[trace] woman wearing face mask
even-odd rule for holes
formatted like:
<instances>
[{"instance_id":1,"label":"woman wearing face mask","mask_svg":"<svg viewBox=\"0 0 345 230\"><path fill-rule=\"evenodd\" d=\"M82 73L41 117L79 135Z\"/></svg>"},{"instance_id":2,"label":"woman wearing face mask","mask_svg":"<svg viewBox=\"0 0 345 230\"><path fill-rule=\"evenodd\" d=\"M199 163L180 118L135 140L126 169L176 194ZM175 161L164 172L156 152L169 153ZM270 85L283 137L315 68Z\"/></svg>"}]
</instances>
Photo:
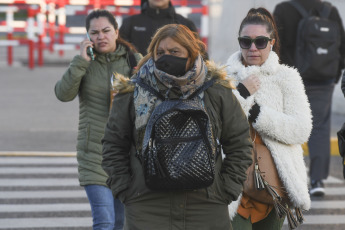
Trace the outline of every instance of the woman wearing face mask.
<instances>
[{"instance_id":1,"label":"woman wearing face mask","mask_svg":"<svg viewBox=\"0 0 345 230\"><path fill-rule=\"evenodd\" d=\"M132 67L129 59L133 58L137 61L141 60L141 55L137 53L133 46L119 37L118 25L113 15L109 12L105 10L94 10L86 17L86 29L90 36L91 42L87 37L82 41L80 47L80 55L75 56L61 80L56 83L55 89L55 93L58 99L64 102L71 101L78 95L80 107L77 150L78 169L80 185L84 187L90 203L93 219L93 229L111 230L118 229L122 229L124 220L124 213L123 204L118 200L113 198L111 191L107 186L106 181L108 177L101 167L102 153L101 139L104 134L104 128L108 118L111 102L111 77L114 72L130 78ZM91 55L87 50L91 47L93 48L94 59L93 61Z\"/></svg>"},{"instance_id":2,"label":"woman wearing face mask","mask_svg":"<svg viewBox=\"0 0 345 230\"><path fill-rule=\"evenodd\" d=\"M114 110L111 114L107 125L103 142L103 167L111 179L110 184L114 195L124 202L126 219L125 229L148 229L152 230L171 229L201 230L212 229L218 230L231 229L228 206L231 201L236 200L242 189L242 184L246 177L245 171L251 163L251 147L248 123L238 102L232 92L232 87L230 81L226 79L226 72L209 61L205 63L200 54L205 45L186 27L182 25L171 24L163 27L157 31L148 49L148 53L139 63L136 75L132 76L133 80L138 78L164 95L169 91L168 99L185 99L211 79L215 79L215 83L201 94L199 95L208 114L215 135L219 140L225 155L224 161L220 155L216 158L214 180L212 184L201 189L170 191L163 191L151 190L146 186L143 166L136 155L141 148L148 120L153 110L162 102L154 94L150 93L137 84L123 79L118 79L119 93L115 96L114 103L115 107L121 106L121 110Z\"/></svg>"},{"instance_id":3,"label":"woman wearing face mask","mask_svg":"<svg viewBox=\"0 0 345 230\"><path fill-rule=\"evenodd\" d=\"M234 92L257 135L255 141L260 137L271 153L281 180L293 206L308 210L310 206L310 198L308 193L306 168L303 158L303 151L300 145L308 140L312 126L310 109L301 78L298 72L293 68L279 64L279 39L275 23L271 14L265 8L251 9L240 25L238 42L242 50L231 55L227 62L227 70L230 77L236 84L237 88ZM281 229L285 218L278 219L273 205L268 205L255 201L244 193L239 200L230 205L231 217L235 216L232 222L235 230L257 229L274 230Z\"/></svg>"}]
</instances>

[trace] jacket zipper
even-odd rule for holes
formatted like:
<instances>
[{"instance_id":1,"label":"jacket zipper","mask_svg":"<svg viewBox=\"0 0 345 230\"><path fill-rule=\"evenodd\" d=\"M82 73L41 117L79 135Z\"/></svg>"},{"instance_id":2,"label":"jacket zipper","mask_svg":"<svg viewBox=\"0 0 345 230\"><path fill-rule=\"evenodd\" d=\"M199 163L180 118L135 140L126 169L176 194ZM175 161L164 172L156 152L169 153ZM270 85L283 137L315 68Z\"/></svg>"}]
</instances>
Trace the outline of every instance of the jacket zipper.
<instances>
[{"instance_id":1,"label":"jacket zipper","mask_svg":"<svg viewBox=\"0 0 345 230\"><path fill-rule=\"evenodd\" d=\"M109 54L106 54L107 67L108 77L107 75L107 79L108 93L109 91L108 96L109 96L108 99L108 106L109 104L108 108L110 108L110 101L111 99L110 94L111 84L110 86L112 72L111 69L111 64Z\"/></svg>"}]
</instances>

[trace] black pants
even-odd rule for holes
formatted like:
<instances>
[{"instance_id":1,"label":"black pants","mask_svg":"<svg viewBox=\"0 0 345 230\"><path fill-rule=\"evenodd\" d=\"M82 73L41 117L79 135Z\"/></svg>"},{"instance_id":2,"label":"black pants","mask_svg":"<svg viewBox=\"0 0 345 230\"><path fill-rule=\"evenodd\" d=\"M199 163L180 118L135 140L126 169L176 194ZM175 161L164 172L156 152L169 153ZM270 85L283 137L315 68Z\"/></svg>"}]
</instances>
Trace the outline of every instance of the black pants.
<instances>
[{"instance_id":1,"label":"black pants","mask_svg":"<svg viewBox=\"0 0 345 230\"><path fill-rule=\"evenodd\" d=\"M313 118L313 127L310 138L308 143L310 162L310 168L309 172L311 180L319 180L326 179L329 173L330 155L330 133L331 111L333 93L335 84L331 83L332 84L318 85L313 85L305 84L306 91L311 107Z\"/></svg>"}]
</instances>

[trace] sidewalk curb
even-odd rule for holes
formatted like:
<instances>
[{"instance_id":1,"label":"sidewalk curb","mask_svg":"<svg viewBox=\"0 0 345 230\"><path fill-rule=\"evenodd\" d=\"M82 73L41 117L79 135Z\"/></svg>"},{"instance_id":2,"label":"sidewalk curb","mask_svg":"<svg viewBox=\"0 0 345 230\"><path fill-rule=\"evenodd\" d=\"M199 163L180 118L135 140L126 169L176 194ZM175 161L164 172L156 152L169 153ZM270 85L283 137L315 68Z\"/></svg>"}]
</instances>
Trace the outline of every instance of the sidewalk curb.
<instances>
[{"instance_id":1,"label":"sidewalk curb","mask_svg":"<svg viewBox=\"0 0 345 230\"><path fill-rule=\"evenodd\" d=\"M338 138L334 137L333 136L330 140L331 155L334 156L340 156L339 151L338 142ZM307 143L304 143L302 146L302 147L304 151L304 156L308 156L309 155L309 151L308 148Z\"/></svg>"}]
</instances>

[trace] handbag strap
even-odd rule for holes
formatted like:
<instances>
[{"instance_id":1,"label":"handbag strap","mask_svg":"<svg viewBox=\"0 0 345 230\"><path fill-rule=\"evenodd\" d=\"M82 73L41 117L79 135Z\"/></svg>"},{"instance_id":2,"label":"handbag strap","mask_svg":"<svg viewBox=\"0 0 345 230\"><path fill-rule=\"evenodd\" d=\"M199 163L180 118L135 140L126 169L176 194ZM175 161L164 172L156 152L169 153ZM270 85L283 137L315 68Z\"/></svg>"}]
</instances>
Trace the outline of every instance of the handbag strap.
<instances>
[{"instance_id":1,"label":"handbag strap","mask_svg":"<svg viewBox=\"0 0 345 230\"><path fill-rule=\"evenodd\" d=\"M251 122L250 124L250 134L252 142L254 155L254 162L256 163L258 162L257 158L256 143L257 132L253 127Z\"/></svg>"},{"instance_id":2,"label":"handbag strap","mask_svg":"<svg viewBox=\"0 0 345 230\"><path fill-rule=\"evenodd\" d=\"M259 145L265 145L265 144L262 139L260 135L255 129L252 125L251 121L250 123L250 134L252 141L254 153L254 158L255 162L258 162L257 157L256 145L258 144Z\"/></svg>"}]
</instances>

